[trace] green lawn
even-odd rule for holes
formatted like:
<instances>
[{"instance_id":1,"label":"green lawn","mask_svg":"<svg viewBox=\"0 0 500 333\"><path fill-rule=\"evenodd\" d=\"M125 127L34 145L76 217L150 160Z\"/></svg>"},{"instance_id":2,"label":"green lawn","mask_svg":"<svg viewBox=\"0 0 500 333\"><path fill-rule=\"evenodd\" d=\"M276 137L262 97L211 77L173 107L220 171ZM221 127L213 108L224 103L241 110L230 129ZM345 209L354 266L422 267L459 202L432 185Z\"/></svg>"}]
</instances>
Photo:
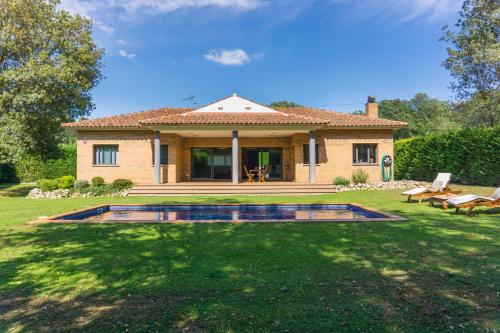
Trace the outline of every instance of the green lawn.
<instances>
[{"instance_id":1,"label":"green lawn","mask_svg":"<svg viewBox=\"0 0 500 333\"><path fill-rule=\"evenodd\" d=\"M407 204L397 191L369 191L298 197L211 197L100 198L47 200L30 200L18 196L26 193L27 186L0 186L0 331L57 331L148 332L152 331L213 332L269 331L290 332L425 332L434 331L495 332L500 330L500 211L480 209L471 217L415 203ZM110 225L26 225L27 221L38 217L110 202L131 203L308 202L355 202L407 217L408 221L371 223L271 224ZM489 188L464 188L470 192L483 193L492 192Z\"/></svg>"}]
</instances>

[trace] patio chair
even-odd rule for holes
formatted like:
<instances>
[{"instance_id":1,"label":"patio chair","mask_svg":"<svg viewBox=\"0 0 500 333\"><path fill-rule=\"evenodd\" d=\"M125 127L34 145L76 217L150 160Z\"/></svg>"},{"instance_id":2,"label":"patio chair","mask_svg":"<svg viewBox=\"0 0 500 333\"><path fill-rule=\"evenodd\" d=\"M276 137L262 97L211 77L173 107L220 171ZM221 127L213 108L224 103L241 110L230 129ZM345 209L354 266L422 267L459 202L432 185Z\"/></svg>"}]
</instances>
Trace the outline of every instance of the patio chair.
<instances>
[{"instance_id":1,"label":"patio chair","mask_svg":"<svg viewBox=\"0 0 500 333\"><path fill-rule=\"evenodd\" d=\"M471 215L474 208L479 206L490 207L500 207L500 188L497 188L495 192L494 192L489 196L482 196L471 194L464 195L451 198L446 202L455 206L457 212L462 208L468 208L467 215Z\"/></svg>"},{"instance_id":2,"label":"patio chair","mask_svg":"<svg viewBox=\"0 0 500 333\"><path fill-rule=\"evenodd\" d=\"M432 196L445 194L456 193L461 193L461 191L452 191L449 185L451 178L451 173L438 173L437 177L433 182L430 188L423 187L419 187L403 192L402 195L408 196L407 200L409 203L412 198L416 199L421 204L424 199L430 198Z\"/></svg>"},{"instance_id":3,"label":"patio chair","mask_svg":"<svg viewBox=\"0 0 500 333\"><path fill-rule=\"evenodd\" d=\"M257 175L254 171L250 172L247 167L246 165L243 165L245 173L246 173L247 178L247 182L252 183L250 182L255 182L254 179Z\"/></svg>"},{"instance_id":4,"label":"patio chair","mask_svg":"<svg viewBox=\"0 0 500 333\"><path fill-rule=\"evenodd\" d=\"M259 177L258 182L266 182L266 178L268 169L268 165L266 165L260 170L260 174Z\"/></svg>"}]
</instances>

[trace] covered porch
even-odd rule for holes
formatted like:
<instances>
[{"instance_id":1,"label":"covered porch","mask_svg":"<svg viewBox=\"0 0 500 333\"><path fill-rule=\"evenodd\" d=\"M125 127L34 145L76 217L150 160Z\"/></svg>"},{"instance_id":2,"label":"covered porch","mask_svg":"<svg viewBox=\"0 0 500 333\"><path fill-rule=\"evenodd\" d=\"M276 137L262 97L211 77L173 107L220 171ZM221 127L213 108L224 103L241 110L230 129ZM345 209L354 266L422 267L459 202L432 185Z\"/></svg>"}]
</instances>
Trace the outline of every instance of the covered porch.
<instances>
[{"instance_id":1,"label":"covered porch","mask_svg":"<svg viewBox=\"0 0 500 333\"><path fill-rule=\"evenodd\" d=\"M316 163L304 163L304 154L308 154L308 160L317 161L316 135L315 128L278 128L274 127L264 128L241 128L233 129L219 128L198 130L194 128L155 128L152 140L153 170L152 184L165 184L194 182L199 183L229 183L236 184L247 183L249 174L260 172L261 179L267 183L278 183L289 182L316 183ZM258 180L259 176L253 179Z\"/></svg>"}]
</instances>

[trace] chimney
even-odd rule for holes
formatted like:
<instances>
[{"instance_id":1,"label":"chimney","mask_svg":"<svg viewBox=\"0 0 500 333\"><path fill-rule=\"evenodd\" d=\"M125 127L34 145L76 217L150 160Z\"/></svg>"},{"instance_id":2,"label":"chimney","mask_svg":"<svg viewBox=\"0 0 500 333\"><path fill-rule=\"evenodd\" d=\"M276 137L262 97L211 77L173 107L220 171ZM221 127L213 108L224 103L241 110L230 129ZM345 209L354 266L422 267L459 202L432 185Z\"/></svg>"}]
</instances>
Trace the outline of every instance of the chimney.
<instances>
[{"instance_id":1,"label":"chimney","mask_svg":"<svg viewBox=\"0 0 500 333\"><path fill-rule=\"evenodd\" d=\"M378 118L378 103L376 102L376 98L373 96L369 96L368 99L367 103L365 105L365 115L370 118Z\"/></svg>"}]
</instances>

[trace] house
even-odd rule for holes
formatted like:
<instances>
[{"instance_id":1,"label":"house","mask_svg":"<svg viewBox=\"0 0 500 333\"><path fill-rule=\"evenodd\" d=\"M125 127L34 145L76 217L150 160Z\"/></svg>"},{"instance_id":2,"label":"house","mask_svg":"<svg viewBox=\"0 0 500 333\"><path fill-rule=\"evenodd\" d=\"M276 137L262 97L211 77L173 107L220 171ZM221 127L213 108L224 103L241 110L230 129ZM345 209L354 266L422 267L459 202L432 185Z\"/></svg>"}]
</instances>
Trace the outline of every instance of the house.
<instances>
[{"instance_id":1,"label":"house","mask_svg":"<svg viewBox=\"0 0 500 333\"><path fill-rule=\"evenodd\" d=\"M272 108L234 95L196 109L186 108L165 108L68 123L63 126L77 130L77 178L90 180L94 176L102 176L107 182L122 177L143 184L188 182L195 181L231 181L235 183L247 180L247 170L266 170L266 179L306 183L330 184L336 176L351 177L353 170L364 169L369 175L369 181L379 181L381 177L381 160L384 155L393 155L393 131L407 125L402 122L378 118L378 105L373 97L368 98L365 115L354 115L306 107L288 108Z\"/></svg>"}]
</instances>

